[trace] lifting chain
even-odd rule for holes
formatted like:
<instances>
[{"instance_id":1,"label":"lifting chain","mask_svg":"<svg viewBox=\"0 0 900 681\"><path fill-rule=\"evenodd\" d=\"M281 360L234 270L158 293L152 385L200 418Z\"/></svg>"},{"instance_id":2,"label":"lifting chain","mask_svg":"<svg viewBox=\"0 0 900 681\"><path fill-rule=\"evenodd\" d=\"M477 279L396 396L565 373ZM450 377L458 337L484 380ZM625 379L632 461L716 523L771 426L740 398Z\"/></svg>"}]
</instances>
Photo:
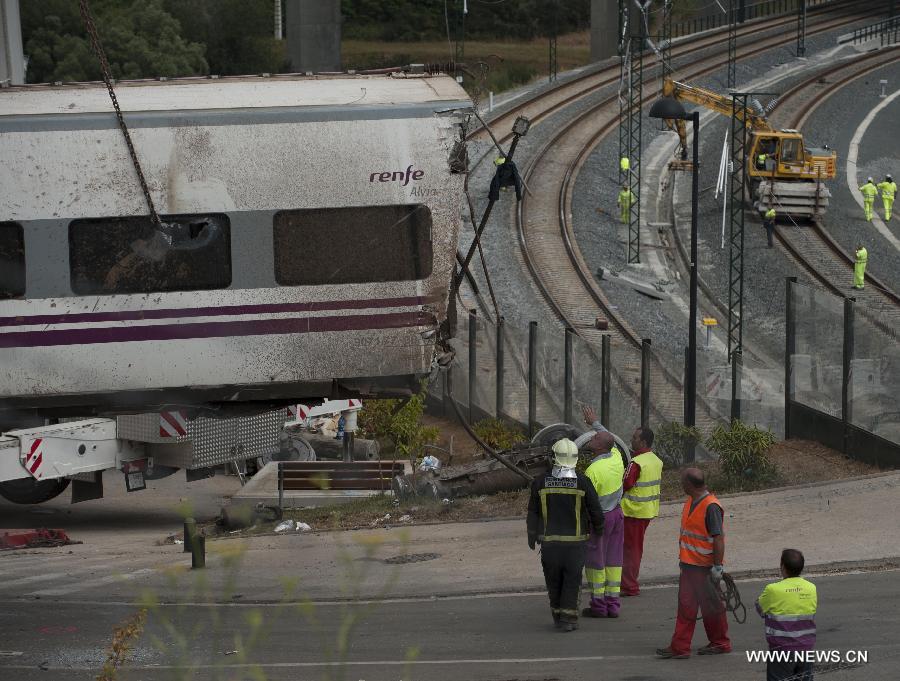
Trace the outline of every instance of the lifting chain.
<instances>
[{"instance_id":1,"label":"lifting chain","mask_svg":"<svg viewBox=\"0 0 900 681\"><path fill-rule=\"evenodd\" d=\"M99 60L103 79L114 107L118 123L124 137L148 207L151 220L155 226L159 226L161 223L135 150L130 134L123 117L113 87L110 67L99 37L89 5L88 0L79 0L80 13L90 40L92 48Z\"/></svg>"}]
</instances>

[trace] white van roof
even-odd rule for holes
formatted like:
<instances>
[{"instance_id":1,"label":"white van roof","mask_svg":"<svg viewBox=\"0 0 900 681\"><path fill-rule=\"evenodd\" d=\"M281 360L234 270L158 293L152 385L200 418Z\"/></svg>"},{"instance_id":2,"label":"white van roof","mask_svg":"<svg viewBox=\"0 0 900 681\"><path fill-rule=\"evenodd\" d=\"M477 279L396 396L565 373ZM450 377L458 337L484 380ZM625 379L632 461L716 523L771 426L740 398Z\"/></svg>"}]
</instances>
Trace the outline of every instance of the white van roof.
<instances>
[{"instance_id":1,"label":"white van roof","mask_svg":"<svg viewBox=\"0 0 900 681\"><path fill-rule=\"evenodd\" d=\"M247 76L218 78L191 78L160 81L125 81L114 84L121 109L125 112L334 106L422 105L446 103L448 109L471 106L468 96L452 77L444 75L361 75L303 76L291 74L266 77ZM105 113L112 111L111 101L103 83L81 83L68 85L32 85L0 89L0 117L25 115Z\"/></svg>"}]
</instances>

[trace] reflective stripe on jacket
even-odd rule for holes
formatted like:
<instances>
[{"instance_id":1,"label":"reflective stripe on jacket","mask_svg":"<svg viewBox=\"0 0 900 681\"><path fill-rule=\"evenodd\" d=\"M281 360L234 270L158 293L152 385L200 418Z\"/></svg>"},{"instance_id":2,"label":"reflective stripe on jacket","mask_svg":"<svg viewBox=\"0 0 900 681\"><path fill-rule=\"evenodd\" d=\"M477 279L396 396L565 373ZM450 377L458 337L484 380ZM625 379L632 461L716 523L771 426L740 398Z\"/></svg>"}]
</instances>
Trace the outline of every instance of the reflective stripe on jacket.
<instances>
[{"instance_id":1,"label":"reflective stripe on jacket","mask_svg":"<svg viewBox=\"0 0 900 681\"><path fill-rule=\"evenodd\" d=\"M708 534L706 523L706 512L711 503L723 508L716 497L711 494L706 494L691 511L692 498L687 499L683 507L679 543L679 560L683 563L705 567L712 567L714 563L713 556L713 537Z\"/></svg>"},{"instance_id":2,"label":"reflective stripe on jacket","mask_svg":"<svg viewBox=\"0 0 900 681\"><path fill-rule=\"evenodd\" d=\"M620 505L623 492L624 465L621 453L614 446L611 452L599 455L593 459L591 463L585 471L585 474L594 486L599 498L601 508L603 512L610 512Z\"/></svg>"},{"instance_id":3,"label":"reflective stripe on jacket","mask_svg":"<svg viewBox=\"0 0 900 681\"><path fill-rule=\"evenodd\" d=\"M757 612L765 618L765 629L767 641L771 650L813 650L816 642L816 629L815 616L817 609L817 591L815 585L799 576L767 585L757 601L756 606Z\"/></svg>"},{"instance_id":4,"label":"reflective stripe on jacket","mask_svg":"<svg viewBox=\"0 0 900 681\"><path fill-rule=\"evenodd\" d=\"M881 192L883 198L893 199L895 196L897 190L897 186L895 182L889 182L885 181L878 184L877 187Z\"/></svg>"},{"instance_id":5,"label":"reflective stripe on jacket","mask_svg":"<svg viewBox=\"0 0 900 681\"><path fill-rule=\"evenodd\" d=\"M632 461L640 466L640 474L634 487L624 492L621 504L625 516L634 518L649 519L657 517L659 513L661 477L663 466L663 462L651 451L647 451L634 457Z\"/></svg>"},{"instance_id":6,"label":"reflective stripe on jacket","mask_svg":"<svg viewBox=\"0 0 900 681\"><path fill-rule=\"evenodd\" d=\"M875 185L871 183L866 183L859 188L863 195L867 199L874 199L877 193L877 189Z\"/></svg>"},{"instance_id":7,"label":"reflective stripe on jacket","mask_svg":"<svg viewBox=\"0 0 900 681\"><path fill-rule=\"evenodd\" d=\"M587 540L591 531L598 535L602 534L603 516L593 484L583 473L577 473L575 478L557 478L552 475L540 476L532 482L527 521L528 534L545 543L560 542L582 542Z\"/></svg>"}]
</instances>

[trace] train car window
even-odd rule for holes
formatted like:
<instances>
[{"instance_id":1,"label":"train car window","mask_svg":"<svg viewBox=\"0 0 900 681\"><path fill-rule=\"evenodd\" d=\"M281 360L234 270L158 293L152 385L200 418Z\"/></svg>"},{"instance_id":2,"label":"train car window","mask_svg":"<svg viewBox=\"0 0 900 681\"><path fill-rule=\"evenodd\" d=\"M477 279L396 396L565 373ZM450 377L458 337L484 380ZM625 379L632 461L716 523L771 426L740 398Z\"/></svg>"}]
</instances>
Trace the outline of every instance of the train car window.
<instances>
[{"instance_id":1,"label":"train car window","mask_svg":"<svg viewBox=\"0 0 900 681\"><path fill-rule=\"evenodd\" d=\"M275 276L278 284L288 286L408 281L424 279L432 273L433 257L431 237L432 217L429 207L422 205L397 205L350 208L311 209L280 211L274 217Z\"/></svg>"},{"instance_id":2,"label":"train car window","mask_svg":"<svg viewBox=\"0 0 900 681\"><path fill-rule=\"evenodd\" d=\"M25 260L23 227L17 223L11 222L0 222L0 300L25 296Z\"/></svg>"},{"instance_id":3,"label":"train car window","mask_svg":"<svg viewBox=\"0 0 900 681\"><path fill-rule=\"evenodd\" d=\"M69 226L71 282L73 291L79 295L138 293L226 288L231 282L230 223L224 214L161 216L161 227L155 227L148 217L122 217L75 220Z\"/></svg>"}]
</instances>

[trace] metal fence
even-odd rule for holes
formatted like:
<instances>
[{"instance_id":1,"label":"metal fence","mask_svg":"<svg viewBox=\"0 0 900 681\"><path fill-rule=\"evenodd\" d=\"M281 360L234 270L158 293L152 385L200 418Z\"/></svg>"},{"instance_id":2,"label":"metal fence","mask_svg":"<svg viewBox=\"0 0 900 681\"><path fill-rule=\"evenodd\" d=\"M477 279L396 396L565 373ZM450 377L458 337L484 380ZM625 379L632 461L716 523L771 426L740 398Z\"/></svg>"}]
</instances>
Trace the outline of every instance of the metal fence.
<instances>
[{"instance_id":1,"label":"metal fence","mask_svg":"<svg viewBox=\"0 0 900 681\"><path fill-rule=\"evenodd\" d=\"M496 324L474 314L461 314L458 320L455 336L451 341L456 354L448 370L438 373L427 386L430 406L450 417L453 412L449 394L470 423L487 418L497 418L517 424L524 430L532 434L543 426L561 422L580 423L582 404L594 407L601 419L613 432L627 433L641 422L641 404L650 405L649 381L629 380L619 374L627 348L614 348L608 336L598 343L592 343L573 331L557 327L541 327L533 321L526 330L503 322ZM649 377L649 366L641 366L641 371Z\"/></svg>"},{"instance_id":2,"label":"metal fence","mask_svg":"<svg viewBox=\"0 0 900 681\"><path fill-rule=\"evenodd\" d=\"M887 311L864 306L856 302L788 279L787 288L787 307L785 381L785 436L817 440L854 458L881 466L900 466L900 330Z\"/></svg>"},{"instance_id":3,"label":"metal fence","mask_svg":"<svg viewBox=\"0 0 900 681\"><path fill-rule=\"evenodd\" d=\"M900 17L891 17L891 18L866 26L856 29L849 35L838 41L842 44L847 43L858 44L863 43L880 38L880 43L882 47L897 42L897 35L900 30Z\"/></svg>"},{"instance_id":4,"label":"metal fence","mask_svg":"<svg viewBox=\"0 0 900 681\"><path fill-rule=\"evenodd\" d=\"M735 10L739 23L764 17L798 13L801 0L763 0L762 2L748 3L743 6L743 11L738 6ZM678 22L673 22L672 29L673 38L680 37L703 31L728 26L729 20L727 9L729 3L723 3L721 11L714 14L695 17ZM832 4L835 0L806 0L806 9Z\"/></svg>"}]
</instances>

